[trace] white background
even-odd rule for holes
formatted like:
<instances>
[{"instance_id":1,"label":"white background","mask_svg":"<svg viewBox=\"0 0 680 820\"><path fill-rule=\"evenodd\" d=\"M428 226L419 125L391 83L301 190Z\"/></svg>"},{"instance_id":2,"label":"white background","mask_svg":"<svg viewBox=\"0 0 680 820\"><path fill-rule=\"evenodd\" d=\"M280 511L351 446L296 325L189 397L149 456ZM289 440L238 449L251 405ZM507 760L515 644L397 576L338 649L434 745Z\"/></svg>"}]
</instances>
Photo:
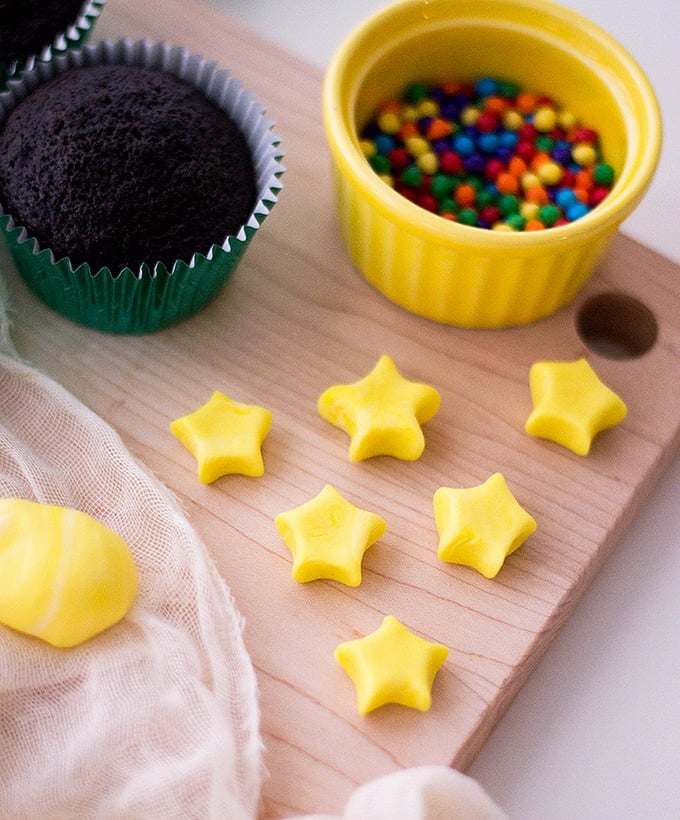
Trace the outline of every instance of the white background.
<instances>
[{"instance_id":1,"label":"white background","mask_svg":"<svg viewBox=\"0 0 680 820\"><path fill-rule=\"evenodd\" d=\"M680 820L680 456L675 462L570 619L469 770L513 820L567 820ZM562 3L603 26L636 57L656 90L664 120L664 146L658 172L644 201L624 225L622 231L680 263L680 1L671 0L566 0ZM344 36L368 15L387 4L375 0L207 0L263 36L294 52L323 69Z\"/></svg>"}]
</instances>

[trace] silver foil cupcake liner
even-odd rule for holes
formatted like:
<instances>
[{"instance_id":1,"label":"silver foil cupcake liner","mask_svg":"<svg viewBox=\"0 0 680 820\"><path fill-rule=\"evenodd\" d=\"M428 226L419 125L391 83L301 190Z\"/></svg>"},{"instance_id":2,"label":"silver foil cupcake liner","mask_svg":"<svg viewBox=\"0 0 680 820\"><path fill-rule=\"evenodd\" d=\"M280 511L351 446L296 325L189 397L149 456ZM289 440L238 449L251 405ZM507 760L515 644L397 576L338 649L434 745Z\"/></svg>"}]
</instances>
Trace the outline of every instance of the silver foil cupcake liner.
<instances>
[{"instance_id":1,"label":"silver foil cupcake liner","mask_svg":"<svg viewBox=\"0 0 680 820\"><path fill-rule=\"evenodd\" d=\"M45 248L8 214L0 212L0 223L19 273L30 288L54 310L76 322L108 332L139 333L160 329L190 316L208 304L225 285L248 245L277 200L284 170L278 137L263 107L230 72L180 47L161 42L123 40L103 41L55 56L49 61L40 61L8 82L8 89L0 95L0 128L12 109L38 86L73 67L113 64L135 65L168 72L189 83L230 116L243 133L249 147L256 177L256 201L248 219L236 234L223 237L208 249L197 249L189 261L178 259L169 270L162 262L113 272L107 267L92 271L86 262L74 269L68 257L56 259L51 249Z\"/></svg>"},{"instance_id":2,"label":"silver foil cupcake liner","mask_svg":"<svg viewBox=\"0 0 680 820\"><path fill-rule=\"evenodd\" d=\"M0 88L4 88L7 79L17 75L21 70L30 70L39 62L45 62L51 60L54 56L67 50L82 47L86 42L105 5L106 0L87 0L82 5L76 20L63 31L57 34L53 41L45 46L39 53L28 55L21 61L14 61L7 65L0 64Z\"/></svg>"}]
</instances>

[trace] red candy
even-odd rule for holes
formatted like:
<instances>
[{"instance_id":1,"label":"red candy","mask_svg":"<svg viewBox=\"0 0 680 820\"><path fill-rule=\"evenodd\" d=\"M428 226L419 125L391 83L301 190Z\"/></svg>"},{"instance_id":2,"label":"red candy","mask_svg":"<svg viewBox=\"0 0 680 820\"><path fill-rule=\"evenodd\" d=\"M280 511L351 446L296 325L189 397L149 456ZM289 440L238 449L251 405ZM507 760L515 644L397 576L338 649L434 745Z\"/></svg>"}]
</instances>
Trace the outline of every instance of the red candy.
<instances>
[{"instance_id":1,"label":"red candy","mask_svg":"<svg viewBox=\"0 0 680 820\"><path fill-rule=\"evenodd\" d=\"M533 142L529 141L523 141L518 143L515 151L515 155L522 159L525 163L529 164L536 154L537 150Z\"/></svg>"},{"instance_id":2,"label":"red candy","mask_svg":"<svg viewBox=\"0 0 680 820\"><path fill-rule=\"evenodd\" d=\"M493 158L487 161L484 175L487 180L491 181L495 181L498 177L505 169L504 163L498 159Z\"/></svg>"},{"instance_id":3,"label":"red candy","mask_svg":"<svg viewBox=\"0 0 680 820\"><path fill-rule=\"evenodd\" d=\"M536 138L537 134L537 130L531 123L526 123L517 131L520 141L528 142L532 143Z\"/></svg>"},{"instance_id":4,"label":"red candy","mask_svg":"<svg viewBox=\"0 0 680 820\"><path fill-rule=\"evenodd\" d=\"M406 168L410 161L410 156L408 152L404 147L392 149L387 155L392 165L393 170L396 172L400 172Z\"/></svg>"},{"instance_id":5,"label":"red candy","mask_svg":"<svg viewBox=\"0 0 680 820\"><path fill-rule=\"evenodd\" d=\"M415 203L417 199L417 192L413 189L407 186L398 185L394 188L398 193L408 200Z\"/></svg>"},{"instance_id":6,"label":"red candy","mask_svg":"<svg viewBox=\"0 0 680 820\"><path fill-rule=\"evenodd\" d=\"M597 187L590 191L588 199L588 204L591 208L595 207L603 201L609 193L609 189L601 186Z\"/></svg>"},{"instance_id":7,"label":"red candy","mask_svg":"<svg viewBox=\"0 0 680 820\"><path fill-rule=\"evenodd\" d=\"M500 220L502 216L501 210L496 206L487 206L479 210L479 215L481 220L490 225L494 224Z\"/></svg>"},{"instance_id":8,"label":"red candy","mask_svg":"<svg viewBox=\"0 0 680 820\"><path fill-rule=\"evenodd\" d=\"M480 133L490 133L496 130L498 126L498 119L492 112L484 111L479 116L476 121L475 126Z\"/></svg>"},{"instance_id":9,"label":"red candy","mask_svg":"<svg viewBox=\"0 0 680 820\"><path fill-rule=\"evenodd\" d=\"M598 134L594 130L587 128L575 128L572 138L574 142L583 142L594 143L598 141Z\"/></svg>"},{"instance_id":10,"label":"red candy","mask_svg":"<svg viewBox=\"0 0 680 820\"><path fill-rule=\"evenodd\" d=\"M463 161L459 154L453 151L444 151L440 156L440 170L444 173L454 175L460 174L463 169Z\"/></svg>"},{"instance_id":11,"label":"red candy","mask_svg":"<svg viewBox=\"0 0 680 820\"><path fill-rule=\"evenodd\" d=\"M439 209L439 203L437 199L431 194L425 193L417 200L419 205L426 210L433 212L437 212Z\"/></svg>"}]
</instances>

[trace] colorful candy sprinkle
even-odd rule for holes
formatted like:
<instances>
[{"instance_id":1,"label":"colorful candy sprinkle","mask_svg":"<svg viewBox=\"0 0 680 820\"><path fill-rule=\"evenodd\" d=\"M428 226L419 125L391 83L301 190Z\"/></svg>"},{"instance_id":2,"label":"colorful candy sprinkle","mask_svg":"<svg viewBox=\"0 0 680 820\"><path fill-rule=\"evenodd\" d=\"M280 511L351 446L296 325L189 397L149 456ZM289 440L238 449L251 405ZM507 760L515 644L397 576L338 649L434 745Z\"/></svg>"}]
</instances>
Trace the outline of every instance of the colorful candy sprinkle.
<instances>
[{"instance_id":1,"label":"colorful candy sprinkle","mask_svg":"<svg viewBox=\"0 0 680 820\"><path fill-rule=\"evenodd\" d=\"M561 109L551 97L524 90L512 82L485 76L472 85L449 81L433 86L417 82L405 88L401 98L386 101L361 133L361 149L376 173L400 194L429 211L466 225L495 230L529 231L561 226L584 216L604 200L615 182L614 169L603 160L598 132L578 122L572 112Z\"/></svg>"}]
</instances>

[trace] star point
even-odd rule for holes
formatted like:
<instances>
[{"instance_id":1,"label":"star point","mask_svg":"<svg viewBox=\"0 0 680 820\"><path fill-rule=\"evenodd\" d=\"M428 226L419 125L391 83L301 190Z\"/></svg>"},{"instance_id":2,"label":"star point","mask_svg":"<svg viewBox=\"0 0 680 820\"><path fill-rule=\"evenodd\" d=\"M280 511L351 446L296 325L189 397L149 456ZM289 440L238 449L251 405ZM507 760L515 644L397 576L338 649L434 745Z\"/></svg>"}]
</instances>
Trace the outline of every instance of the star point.
<instances>
[{"instance_id":1,"label":"star point","mask_svg":"<svg viewBox=\"0 0 680 820\"><path fill-rule=\"evenodd\" d=\"M387 455L406 460L417 460L423 452L425 443L421 425L430 419L438 411L440 404L440 395L436 389L428 385L408 380L402 377L390 356L382 355L373 370L359 381L349 384L332 386L323 392L318 401L318 412L326 420L350 435L349 457L353 462L381 455Z\"/></svg>"},{"instance_id":2,"label":"star point","mask_svg":"<svg viewBox=\"0 0 680 820\"><path fill-rule=\"evenodd\" d=\"M364 554L385 532L387 526L385 520L377 515L354 505L346 499L331 485L326 485L317 496L294 509L278 514L275 519L275 526L293 556L292 576L296 581L303 583L319 579L330 579L352 587L358 586L362 579L361 567Z\"/></svg>"},{"instance_id":3,"label":"star point","mask_svg":"<svg viewBox=\"0 0 680 820\"><path fill-rule=\"evenodd\" d=\"M570 362L537 362L530 368L530 389L533 405L533 409L526 422L525 429L528 434L553 441L569 449L578 455L588 455L594 438L598 433L616 425L626 416L627 408L622 399L602 382L585 358Z\"/></svg>"},{"instance_id":4,"label":"star point","mask_svg":"<svg viewBox=\"0 0 680 820\"><path fill-rule=\"evenodd\" d=\"M264 473L264 465L261 452L261 446L270 429L272 418L270 411L256 405L249 405L234 401L219 391L215 391L208 402L193 412L173 421L170 426L171 433L181 441L196 459L198 477L201 482L208 484L225 475L234 474L257 477Z\"/></svg>"},{"instance_id":5,"label":"star point","mask_svg":"<svg viewBox=\"0 0 680 820\"><path fill-rule=\"evenodd\" d=\"M531 515L524 510L514 497L501 473L495 473L482 484L471 488L457 488L441 487L435 492L433 500L435 519L439 535L438 556L443 561L471 566L487 578L494 578L502 567L506 557L517 549L536 528L536 522Z\"/></svg>"},{"instance_id":6,"label":"star point","mask_svg":"<svg viewBox=\"0 0 680 820\"><path fill-rule=\"evenodd\" d=\"M431 692L435 676L447 658L449 650L445 645L430 642L409 631L395 616L387 615L377 630L366 636L340 644L335 651L335 658L354 683L356 690L358 712L363 715L385 704L393 703L426 712L431 706Z\"/></svg>"}]
</instances>

